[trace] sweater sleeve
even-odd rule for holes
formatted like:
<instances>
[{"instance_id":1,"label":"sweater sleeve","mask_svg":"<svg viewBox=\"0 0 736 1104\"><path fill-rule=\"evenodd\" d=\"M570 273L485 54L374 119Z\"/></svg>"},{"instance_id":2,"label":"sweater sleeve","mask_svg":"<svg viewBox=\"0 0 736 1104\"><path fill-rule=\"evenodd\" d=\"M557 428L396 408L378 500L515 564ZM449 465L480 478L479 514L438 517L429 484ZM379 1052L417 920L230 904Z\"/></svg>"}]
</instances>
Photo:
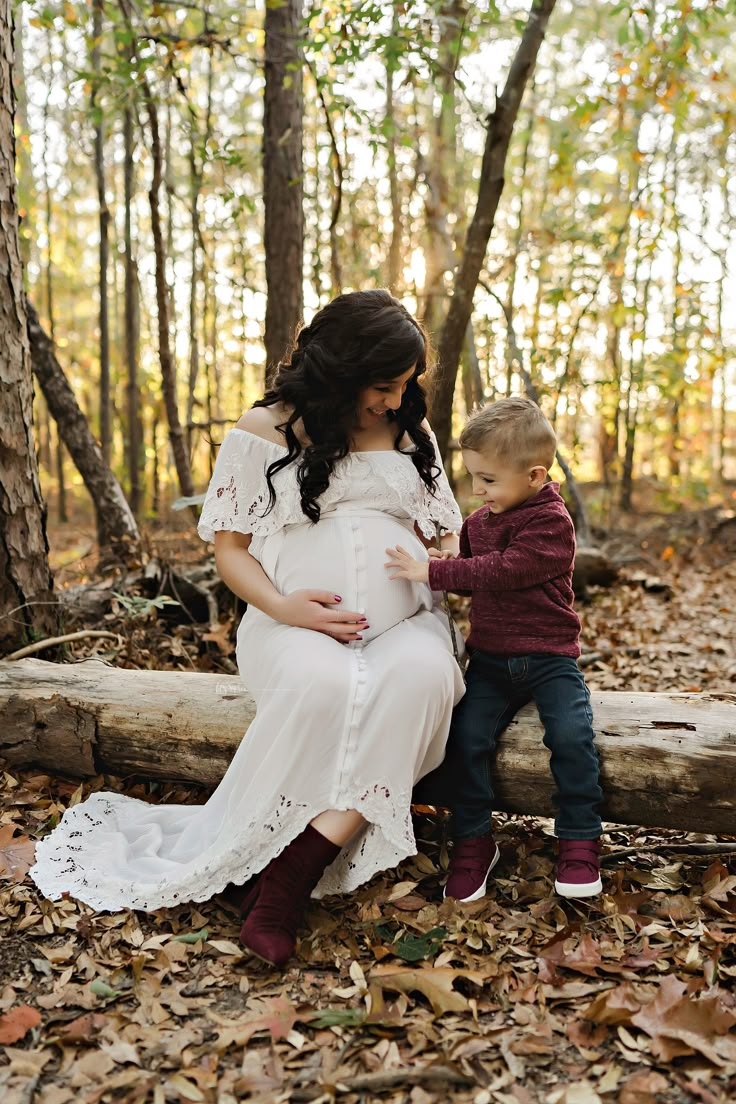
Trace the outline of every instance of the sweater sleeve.
<instances>
[{"instance_id":1,"label":"sweater sleeve","mask_svg":"<svg viewBox=\"0 0 736 1104\"><path fill-rule=\"evenodd\" d=\"M504 550L473 556L463 550L462 534L460 556L453 560L429 560L429 582L432 589L445 589L457 592L520 590L546 582L569 571L574 561L575 544L573 523L565 511L553 510L532 511L528 522L518 531Z\"/></svg>"}]
</instances>

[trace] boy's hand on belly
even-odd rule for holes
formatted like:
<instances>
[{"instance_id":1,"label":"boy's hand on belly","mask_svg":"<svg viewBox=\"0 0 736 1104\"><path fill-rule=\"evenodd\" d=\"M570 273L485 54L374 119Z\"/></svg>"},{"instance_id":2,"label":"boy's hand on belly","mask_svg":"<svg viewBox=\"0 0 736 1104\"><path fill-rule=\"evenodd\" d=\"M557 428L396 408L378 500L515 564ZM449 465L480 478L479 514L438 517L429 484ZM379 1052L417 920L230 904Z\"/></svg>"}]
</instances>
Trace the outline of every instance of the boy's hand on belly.
<instances>
[{"instance_id":1,"label":"boy's hand on belly","mask_svg":"<svg viewBox=\"0 0 736 1104\"><path fill-rule=\"evenodd\" d=\"M273 612L276 619L282 623L295 627L300 627L323 633L341 642L348 642L361 639L361 631L368 628L366 617L356 612L341 609L339 605L342 599L337 595L327 591L302 589L285 596L281 596Z\"/></svg>"},{"instance_id":2,"label":"boy's hand on belly","mask_svg":"<svg viewBox=\"0 0 736 1104\"><path fill-rule=\"evenodd\" d=\"M390 558L390 562L386 563L385 567L394 572L388 577L392 580L402 579L414 582L429 582L429 566L427 561L419 561L415 559L400 546L392 549L386 549L386 553Z\"/></svg>"}]
</instances>

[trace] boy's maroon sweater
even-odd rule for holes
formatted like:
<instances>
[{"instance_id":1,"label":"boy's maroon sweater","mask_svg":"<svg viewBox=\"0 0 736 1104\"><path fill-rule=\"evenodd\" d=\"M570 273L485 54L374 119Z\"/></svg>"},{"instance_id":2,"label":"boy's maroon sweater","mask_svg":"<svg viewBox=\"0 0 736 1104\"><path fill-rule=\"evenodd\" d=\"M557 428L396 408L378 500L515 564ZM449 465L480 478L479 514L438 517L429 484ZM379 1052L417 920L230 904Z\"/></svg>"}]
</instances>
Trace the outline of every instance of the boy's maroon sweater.
<instances>
[{"instance_id":1,"label":"boy's maroon sweater","mask_svg":"<svg viewBox=\"0 0 736 1104\"><path fill-rule=\"evenodd\" d=\"M429 559L429 582L432 589L471 594L469 647L504 656L546 653L575 657L580 655L579 641L580 621L573 608L572 574L575 551L574 527L556 483L550 481L534 496L513 509L494 515L485 506L466 518L461 531L459 557L451 560Z\"/></svg>"}]
</instances>

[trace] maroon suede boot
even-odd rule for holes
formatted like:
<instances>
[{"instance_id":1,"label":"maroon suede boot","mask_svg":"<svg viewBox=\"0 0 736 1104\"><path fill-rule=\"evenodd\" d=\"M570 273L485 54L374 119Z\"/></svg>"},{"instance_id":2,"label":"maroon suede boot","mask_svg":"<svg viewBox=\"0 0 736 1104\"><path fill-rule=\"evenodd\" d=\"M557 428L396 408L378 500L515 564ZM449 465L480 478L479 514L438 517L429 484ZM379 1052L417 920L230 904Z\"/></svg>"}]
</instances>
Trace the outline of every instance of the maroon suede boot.
<instances>
[{"instance_id":1,"label":"maroon suede boot","mask_svg":"<svg viewBox=\"0 0 736 1104\"><path fill-rule=\"evenodd\" d=\"M241 912L246 918L240 932L240 942L256 956L275 966L283 966L294 952L296 937L310 895L325 869L337 856L341 849L309 824L262 872L241 905Z\"/></svg>"}]
</instances>

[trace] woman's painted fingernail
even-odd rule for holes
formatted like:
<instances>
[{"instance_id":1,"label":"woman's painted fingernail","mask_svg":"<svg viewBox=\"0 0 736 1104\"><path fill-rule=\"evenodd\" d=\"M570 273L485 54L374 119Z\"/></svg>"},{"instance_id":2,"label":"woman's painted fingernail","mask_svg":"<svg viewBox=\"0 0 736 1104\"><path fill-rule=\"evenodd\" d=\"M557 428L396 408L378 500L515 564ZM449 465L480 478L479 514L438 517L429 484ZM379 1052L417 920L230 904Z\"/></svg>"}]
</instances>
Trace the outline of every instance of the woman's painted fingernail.
<instances>
[{"instance_id":1,"label":"woman's painted fingernail","mask_svg":"<svg viewBox=\"0 0 736 1104\"><path fill-rule=\"evenodd\" d=\"M335 601L337 602L341 602L342 600L341 596L337 595L335 595Z\"/></svg>"},{"instance_id":2,"label":"woman's painted fingernail","mask_svg":"<svg viewBox=\"0 0 736 1104\"><path fill-rule=\"evenodd\" d=\"M358 634L357 633L355 638L358 640L362 640L363 639L362 635Z\"/></svg>"},{"instance_id":3,"label":"woman's painted fingernail","mask_svg":"<svg viewBox=\"0 0 736 1104\"><path fill-rule=\"evenodd\" d=\"M362 629L366 630L370 628L370 624L366 624L362 626L361 625Z\"/></svg>"},{"instance_id":4,"label":"woman's painted fingernail","mask_svg":"<svg viewBox=\"0 0 736 1104\"><path fill-rule=\"evenodd\" d=\"M364 616L361 616L359 619L360 622L364 622L368 619Z\"/></svg>"}]
</instances>

